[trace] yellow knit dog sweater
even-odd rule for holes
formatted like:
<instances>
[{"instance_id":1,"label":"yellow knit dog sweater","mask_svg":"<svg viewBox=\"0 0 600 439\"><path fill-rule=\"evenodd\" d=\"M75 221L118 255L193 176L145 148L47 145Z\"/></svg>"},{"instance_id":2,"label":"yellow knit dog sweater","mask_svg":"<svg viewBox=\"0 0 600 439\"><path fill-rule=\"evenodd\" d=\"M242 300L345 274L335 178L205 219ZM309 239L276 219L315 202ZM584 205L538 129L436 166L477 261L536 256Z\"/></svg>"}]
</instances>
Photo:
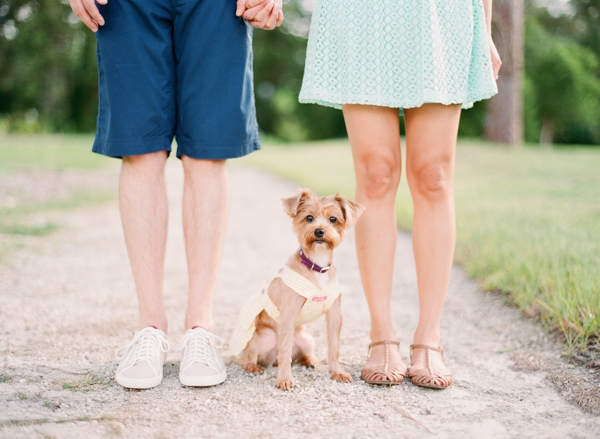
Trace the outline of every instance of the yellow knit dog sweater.
<instances>
[{"instance_id":1,"label":"yellow knit dog sweater","mask_svg":"<svg viewBox=\"0 0 600 439\"><path fill-rule=\"evenodd\" d=\"M291 289L306 299L295 321L295 326L297 326L311 322L327 312L340 293L339 285L336 277L330 281L324 290L299 273L284 265L268 283L264 285L260 292L252 295L242 308L237 324L233 332L229 346L230 352L234 355L238 355L246 346L251 339L255 331L255 324L256 318L262 311L266 311L273 320L278 321L280 313L268 295L268 288L274 279L279 278Z\"/></svg>"}]
</instances>

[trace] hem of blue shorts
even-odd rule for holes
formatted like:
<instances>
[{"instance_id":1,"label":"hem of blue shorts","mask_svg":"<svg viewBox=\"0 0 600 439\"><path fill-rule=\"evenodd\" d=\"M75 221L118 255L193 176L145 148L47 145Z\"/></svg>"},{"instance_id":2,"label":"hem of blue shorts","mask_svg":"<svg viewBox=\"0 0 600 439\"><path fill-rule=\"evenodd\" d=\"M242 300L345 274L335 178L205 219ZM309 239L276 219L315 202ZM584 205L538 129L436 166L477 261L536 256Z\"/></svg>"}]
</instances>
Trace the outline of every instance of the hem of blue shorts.
<instances>
[{"instance_id":1,"label":"hem of blue shorts","mask_svg":"<svg viewBox=\"0 0 600 439\"><path fill-rule=\"evenodd\" d=\"M169 155L171 151L171 145L172 141L164 137L155 137L157 138L142 139L138 141L109 141L96 138L93 145L92 150L93 152L110 157L119 158L157 152L164 150Z\"/></svg>"},{"instance_id":2,"label":"hem of blue shorts","mask_svg":"<svg viewBox=\"0 0 600 439\"><path fill-rule=\"evenodd\" d=\"M177 145L177 157L180 158L184 154L192 158L201 159L210 159L217 160L241 157L261 149L260 140L256 138L246 142L229 144L199 144L194 142L180 141ZM155 138L153 139L145 139L138 141L108 141L99 139L95 139L92 149L93 152L110 157L119 158L157 152L165 150L170 155L172 141L166 138Z\"/></svg>"},{"instance_id":3,"label":"hem of blue shorts","mask_svg":"<svg viewBox=\"0 0 600 439\"><path fill-rule=\"evenodd\" d=\"M184 140L177 141L177 156L180 160L182 155L197 159L220 160L238 158L244 156L261 149L259 138L255 138L246 142L229 144L217 143L200 143Z\"/></svg>"}]
</instances>

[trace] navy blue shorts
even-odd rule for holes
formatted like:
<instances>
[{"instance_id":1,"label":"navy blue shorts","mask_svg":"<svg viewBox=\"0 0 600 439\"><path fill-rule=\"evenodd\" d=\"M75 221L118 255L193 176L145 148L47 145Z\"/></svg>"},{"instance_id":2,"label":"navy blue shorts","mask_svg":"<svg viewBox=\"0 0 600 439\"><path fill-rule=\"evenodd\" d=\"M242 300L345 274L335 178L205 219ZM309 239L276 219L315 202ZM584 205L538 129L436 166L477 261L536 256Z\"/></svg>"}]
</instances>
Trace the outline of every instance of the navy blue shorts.
<instances>
[{"instance_id":1,"label":"navy blue shorts","mask_svg":"<svg viewBox=\"0 0 600 439\"><path fill-rule=\"evenodd\" d=\"M224 159L242 156L260 148L254 103L252 61L252 28L242 19L235 16L236 0L109 0L107 5L98 7L106 22L96 33L99 76L99 109L94 152L114 157L129 156L166 150L170 153L172 141L176 138L178 158L183 155L200 159Z\"/></svg>"}]
</instances>

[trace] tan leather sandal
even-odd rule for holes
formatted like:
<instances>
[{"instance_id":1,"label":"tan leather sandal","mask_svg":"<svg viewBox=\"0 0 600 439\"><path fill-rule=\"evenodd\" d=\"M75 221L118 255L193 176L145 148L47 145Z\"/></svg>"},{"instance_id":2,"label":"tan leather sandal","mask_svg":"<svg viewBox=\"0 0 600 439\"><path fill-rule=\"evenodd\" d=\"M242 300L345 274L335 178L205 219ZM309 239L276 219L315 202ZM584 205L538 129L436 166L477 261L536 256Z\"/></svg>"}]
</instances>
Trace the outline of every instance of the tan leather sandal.
<instances>
[{"instance_id":1,"label":"tan leather sandal","mask_svg":"<svg viewBox=\"0 0 600 439\"><path fill-rule=\"evenodd\" d=\"M366 382L370 384L387 385L400 384L404 379L406 375L406 369L403 373L399 368L389 368L389 345L395 345L400 346L400 342L385 340L383 341L374 342L369 345L368 356L369 358L373 346L384 345L385 349L385 360L382 368L368 369L370 368L363 368L361 372L361 378Z\"/></svg>"},{"instance_id":2,"label":"tan leather sandal","mask_svg":"<svg viewBox=\"0 0 600 439\"><path fill-rule=\"evenodd\" d=\"M444 375L434 372L431 364L430 351L441 352L443 361L443 350L440 346L438 348L426 345L414 344L410 346L411 352L411 363L412 361L412 353L413 349L426 349L426 354L427 368L414 371L412 366L409 370L408 375L412 383L418 386L427 388L438 389L444 389L450 386L453 380L451 374L446 374Z\"/></svg>"}]
</instances>

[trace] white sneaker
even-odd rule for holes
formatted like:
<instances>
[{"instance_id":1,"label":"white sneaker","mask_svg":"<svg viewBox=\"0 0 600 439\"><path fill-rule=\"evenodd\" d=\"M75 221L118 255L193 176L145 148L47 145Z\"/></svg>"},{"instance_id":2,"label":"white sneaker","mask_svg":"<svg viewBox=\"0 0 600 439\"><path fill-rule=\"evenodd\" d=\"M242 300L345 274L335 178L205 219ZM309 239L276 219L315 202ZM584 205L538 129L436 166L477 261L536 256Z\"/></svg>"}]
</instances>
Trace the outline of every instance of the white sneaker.
<instances>
[{"instance_id":1,"label":"white sneaker","mask_svg":"<svg viewBox=\"0 0 600 439\"><path fill-rule=\"evenodd\" d=\"M166 354L170 350L170 346L167 340L167 336L164 332L153 327L149 326L135 333L133 340L127 345L117 351L117 358L119 361L119 365L116 371L116 381L124 387L135 389L146 389L154 387L161 383L163 376L163 365L166 359ZM119 357L118 352L125 350L123 355Z\"/></svg>"},{"instance_id":2,"label":"white sneaker","mask_svg":"<svg viewBox=\"0 0 600 439\"><path fill-rule=\"evenodd\" d=\"M223 340L217 336L207 331L203 328L198 327L186 331L177 349L178 352L183 350L183 355L181 361L179 377L182 385L198 387L211 386L222 383L227 377L226 370L224 362L218 352L218 348L223 347Z\"/></svg>"}]
</instances>

